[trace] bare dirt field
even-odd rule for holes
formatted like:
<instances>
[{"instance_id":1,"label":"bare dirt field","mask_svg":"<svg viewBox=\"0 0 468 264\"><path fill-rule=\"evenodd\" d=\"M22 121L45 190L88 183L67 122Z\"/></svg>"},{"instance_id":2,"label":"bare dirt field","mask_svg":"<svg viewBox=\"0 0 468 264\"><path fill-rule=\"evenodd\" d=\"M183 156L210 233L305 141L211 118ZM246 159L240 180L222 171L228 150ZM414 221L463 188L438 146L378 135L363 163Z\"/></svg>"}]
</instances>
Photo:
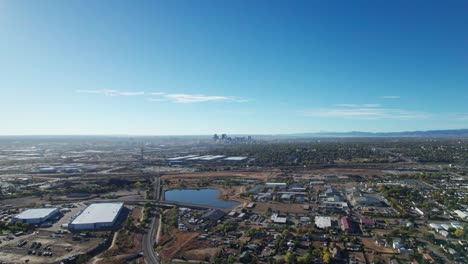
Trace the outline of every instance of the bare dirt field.
<instances>
[{"instance_id":1,"label":"bare dirt field","mask_svg":"<svg viewBox=\"0 0 468 264\"><path fill-rule=\"evenodd\" d=\"M361 239L363 246L364 244L365 249L369 251L373 251L386 254L393 254L395 253L392 248L388 247L382 247L375 244L375 239L371 238L363 238Z\"/></svg>"},{"instance_id":2,"label":"bare dirt field","mask_svg":"<svg viewBox=\"0 0 468 264\"><path fill-rule=\"evenodd\" d=\"M216 248L210 247L212 248L207 248L189 249L185 249L184 247L183 252L182 251L179 255L185 259L203 261L208 261L217 255L221 250L220 248ZM193 245L193 248L197 248L195 247L199 245Z\"/></svg>"},{"instance_id":3,"label":"bare dirt field","mask_svg":"<svg viewBox=\"0 0 468 264\"><path fill-rule=\"evenodd\" d=\"M162 176L162 179L174 179L178 180L178 179L201 178L210 178L233 177L240 177L244 178L264 180L277 175L280 171L265 171L263 172L213 172L191 173L184 173L180 174L166 175Z\"/></svg>"},{"instance_id":4,"label":"bare dirt field","mask_svg":"<svg viewBox=\"0 0 468 264\"><path fill-rule=\"evenodd\" d=\"M129 256L142 251L142 233L137 230L130 232L120 230L114 237L113 242L108 250L103 253L95 258L93 263L97 263L101 264L108 263L122 263ZM132 211L131 216L136 220L141 218L141 207L135 207Z\"/></svg>"},{"instance_id":5,"label":"bare dirt field","mask_svg":"<svg viewBox=\"0 0 468 264\"><path fill-rule=\"evenodd\" d=\"M174 228L172 231L173 239L165 245L163 250L160 253L163 259L171 259L175 257L185 246L190 245L195 245L191 242L199 235L199 233L191 232L183 232L179 230Z\"/></svg>"},{"instance_id":6,"label":"bare dirt field","mask_svg":"<svg viewBox=\"0 0 468 264\"><path fill-rule=\"evenodd\" d=\"M303 214L305 214L309 212L305 210L304 210L302 204L286 204L282 203L264 202L257 202L255 207L251 210L260 214L264 212L269 208L271 208L273 212L278 211L282 213Z\"/></svg>"},{"instance_id":7,"label":"bare dirt field","mask_svg":"<svg viewBox=\"0 0 468 264\"><path fill-rule=\"evenodd\" d=\"M58 262L64 258L73 255L87 252L95 247L105 239L99 238L94 238L84 239L81 241L72 241L72 234L66 234L62 237L55 238L50 236L54 234L53 232L41 231L22 239L26 240L28 243L22 247L18 247L14 244L3 245L0 249L1 260L7 263L25 263L25 261L29 259L29 263L51 263ZM28 252L33 242L40 243L42 244L41 248L35 249L33 250L37 252L44 252L46 247L50 246L53 256L47 256L29 255Z\"/></svg>"}]
</instances>

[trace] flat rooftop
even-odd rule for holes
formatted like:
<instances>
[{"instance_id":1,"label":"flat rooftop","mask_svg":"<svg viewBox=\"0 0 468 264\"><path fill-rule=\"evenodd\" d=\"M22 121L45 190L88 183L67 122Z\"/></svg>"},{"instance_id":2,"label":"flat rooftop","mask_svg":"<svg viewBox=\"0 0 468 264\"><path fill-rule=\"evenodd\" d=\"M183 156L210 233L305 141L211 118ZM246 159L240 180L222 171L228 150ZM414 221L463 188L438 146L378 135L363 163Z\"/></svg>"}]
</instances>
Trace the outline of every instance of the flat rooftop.
<instances>
[{"instance_id":1,"label":"flat rooftop","mask_svg":"<svg viewBox=\"0 0 468 264\"><path fill-rule=\"evenodd\" d=\"M223 159L226 161L242 161L247 159L247 157L235 156L231 157L230 157Z\"/></svg>"},{"instance_id":2,"label":"flat rooftop","mask_svg":"<svg viewBox=\"0 0 468 264\"><path fill-rule=\"evenodd\" d=\"M52 213L58 209L56 208L36 208L32 209L28 209L19 214L15 216L15 218L20 219L33 219L46 217L50 215Z\"/></svg>"},{"instance_id":3,"label":"flat rooftop","mask_svg":"<svg viewBox=\"0 0 468 264\"><path fill-rule=\"evenodd\" d=\"M172 161L176 161L188 159L195 157L197 157L197 155L188 155L186 156L180 156L171 158L167 158L167 160Z\"/></svg>"},{"instance_id":4,"label":"flat rooftop","mask_svg":"<svg viewBox=\"0 0 468 264\"><path fill-rule=\"evenodd\" d=\"M92 204L87 207L79 216L72 221L72 225L82 224L101 223L106 223L113 222L119 212L123 206L123 203L95 203L97 204Z\"/></svg>"},{"instance_id":5,"label":"flat rooftop","mask_svg":"<svg viewBox=\"0 0 468 264\"><path fill-rule=\"evenodd\" d=\"M332 221L331 217L325 216L316 216L315 219L315 224L316 224L318 228L325 228L333 226L331 221Z\"/></svg>"},{"instance_id":6,"label":"flat rooftop","mask_svg":"<svg viewBox=\"0 0 468 264\"><path fill-rule=\"evenodd\" d=\"M208 161L219 159L225 157L224 155L212 155L214 156L204 157L206 158L201 158L201 160Z\"/></svg>"}]
</instances>

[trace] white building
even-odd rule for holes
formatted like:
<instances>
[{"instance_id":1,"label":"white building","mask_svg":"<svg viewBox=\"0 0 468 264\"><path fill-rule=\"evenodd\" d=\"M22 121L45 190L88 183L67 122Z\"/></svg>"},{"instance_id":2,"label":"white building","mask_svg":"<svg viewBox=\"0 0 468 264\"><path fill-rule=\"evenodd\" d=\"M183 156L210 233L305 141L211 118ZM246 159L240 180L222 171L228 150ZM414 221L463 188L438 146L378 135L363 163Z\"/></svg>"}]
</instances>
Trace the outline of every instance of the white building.
<instances>
[{"instance_id":1,"label":"white building","mask_svg":"<svg viewBox=\"0 0 468 264\"><path fill-rule=\"evenodd\" d=\"M38 224L45 222L49 219L58 214L59 212L58 208L36 208L32 209L28 209L17 215L12 219L12 221L21 223Z\"/></svg>"},{"instance_id":2,"label":"white building","mask_svg":"<svg viewBox=\"0 0 468 264\"><path fill-rule=\"evenodd\" d=\"M468 217L468 213L465 212L461 210L455 210L454 213L456 213L459 217L463 219L467 219Z\"/></svg>"},{"instance_id":3,"label":"white building","mask_svg":"<svg viewBox=\"0 0 468 264\"><path fill-rule=\"evenodd\" d=\"M238 156L234 157L229 157L224 159L224 161L228 161L237 162L243 161L247 159L247 157L243 157Z\"/></svg>"},{"instance_id":4,"label":"white building","mask_svg":"<svg viewBox=\"0 0 468 264\"><path fill-rule=\"evenodd\" d=\"M68 225L69 229L74 231L81 230L96 230L100 229L111 228L115 223L119 215L123 208L123 203L97 203L90 205L77 217Z\"/></svg>"},{"instance_id":5,"label":"white building","mask_svg":"<svg viewBox=\"0 0 468 264\"><path fill-rule=\"evenodd\" d=\"M332 222L331 217L325 216L316 216L315 219L315 224L318 228L322 228L323 229L328 228L332 226Z\"/></svg>"},{"instance_id":6,"label":"white building","mask_svg":"<svg viewBox=\"0 0 468 264\"><path fill-rule=\"evenodd\" d=\"M441 227L445 230L447 231L452 227L448 224L441 224Z\"/></svg>"},{"instance_id":7,"label":"white building","mask_svg":"<svg viewBox=\"0 0 468 264\"><path fill-rule=\"evenodd\" d=\"M287 220L287 218L283 216L279 216L281 215L274 213L276 214L272 214L271 219L271 220L273 223L282 224L286 224Z\"/></svg>"},{"instance_id":8,"label":"white building","mask_svg":"<svg viewBox=\"0 0 468 264\"><path fill-rule=\"evenodd\" d=\"M405 245L400 241L402 240L398 238L394 238L393 240L392 247L393 245L393 249L400 249L405 247Z\"/></svg>"},{"instance_id":9,"label":"white building","mask_svg":"<svg viewBox=\"0 0 468 264\"><path fill-rule=\"evenodd\" d=\"M437 232L443 228L438 224L434 223L430 223L429 226L435 230Z\"/></svg>"},{"instance_id":10,"label":"white building","mask_svg":"<svg viewBox=\"0 0 468 264\"><path fill-rule=\"evenodd\" d=\"M443 236L447 238L451 235L450 234L448 231L443 230L442 229L439 233Z\"/></svg>"}]
</instances>

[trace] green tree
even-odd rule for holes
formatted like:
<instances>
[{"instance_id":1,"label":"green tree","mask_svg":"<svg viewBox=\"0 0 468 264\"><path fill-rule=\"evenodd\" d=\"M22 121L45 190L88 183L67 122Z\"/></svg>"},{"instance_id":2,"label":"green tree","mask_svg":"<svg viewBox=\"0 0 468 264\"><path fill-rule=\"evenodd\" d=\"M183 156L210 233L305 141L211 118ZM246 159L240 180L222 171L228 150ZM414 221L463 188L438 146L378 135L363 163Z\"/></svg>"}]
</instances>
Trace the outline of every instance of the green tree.
<instances>
[{"instance_id":1,"label":"green tree","mask_svg":"<svg viewBox=\"0 0 468 264\"><path fill-rule=\"evenodd\" d=\"M311 254L309 253L307 253L302 256L298 258L298 262L301 263L307 264L309 263L313 263L313 259Z\"/></svg>"},{"instance_id":2,"label":"green tree","mask_svg":"<svg viewBox=\"0 0 468 264\"><path fill-rule=\"evenodd\" d=\"M143 185L142 183L138 181L139 182L137 182L134 184L135 188L140 189L144 186Z\"/></svg>"},{"instance_id":3,"label":"green tree","mask_svg":"<svg viewBox=\"0 0 468 264\"><path fill-rule=\"evenodd\" d=\"M296 261L294 254L290 253L292 252L287 252L285 256L285 259L286 263L295 263L295 259Z\"/></svg>"},{"instance_id":4,"label":"green tree","mask_svg":"<svg viewBox=\"0 0 468 264\"><path fill-rule=\"evenodd\" d=\"M463 229L459 228L460 229L456 229L454 232L454 234L456 237L460 237L459 238L464 236L464 234L465 234Z\"/></svg>"},{"instance_id":5,"label":"green tree","mask_svg":"<svg viewBox=\"0 0 468 264\"><path fill-rule=\"evenodd\" d=\"M324 263L330 263L331 258L331 254L329 252L325 252L327 253L324 253L323 258Z\"/></svg>"}]
</instances>

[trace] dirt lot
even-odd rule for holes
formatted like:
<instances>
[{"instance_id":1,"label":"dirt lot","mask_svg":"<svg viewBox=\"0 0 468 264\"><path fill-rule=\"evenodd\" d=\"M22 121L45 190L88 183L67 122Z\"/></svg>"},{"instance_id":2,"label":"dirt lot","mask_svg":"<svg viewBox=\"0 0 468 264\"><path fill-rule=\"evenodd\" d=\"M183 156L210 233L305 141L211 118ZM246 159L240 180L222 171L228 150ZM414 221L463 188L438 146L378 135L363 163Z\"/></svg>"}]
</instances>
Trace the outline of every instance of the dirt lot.
<instances>
[{"instance_id":1,"label":"dirt lot","mask_svg":"<svg viewBox=\"0 0 468 264\"><path fill-rule=\"evenodd\" d=\"M385 254L393 254L395 253L392 248L388 247L382 247L375 244L375 239L371 238L362 238L361 241L367 251L373 251Z\"/></svg>"},{"instance_id":2,"label":"dirt lot","mask_svg":"<svg viewBox=\"0 0 468 264\"><path fill-rule=\"evenodd\" d=\"M207 178L230 177L240 177L254 179L263 180L267 179L271 177L275 177L280 171L266 171L264 172L214 172L192 173L186 173L171 175L166 175L162 176L162 179L173 179L177 180L179 179L200 178Z\"/></svg>"},{"instance_id":3,"label":"dirt lot","mask_svg":"<svg viewBox=\"0 0 468 264\"><path fill-rule=\"evenodd\" d=\"M200 233L190 232L183 232L179 230L174 228L172 231L173 239L165 245L163 250L160 253L163 259L171 259L178 255L178 254L182 249L188 245L191 246L196 246L196 243L193 243L193 241L199 234Z\"/></svg>"},{"instance_id":4,"label":"dirt lot","mask_svg":"<svg viewBox=\"0 0 468 264\"><path fill-rule=\"evenodd\" d=\"M186 248L185 247L179 255L185 258L185 259L203 261L208 261L218 254L222 250L219 248L208 247L210 248L202 247L198 248L198 247L202 245L189 245L193 248L196 248L197 248L197 249L192 249Z\"/></svg>"},{"instance_id":5,"label":"dirt lot","mask_svg":"<svg viewBox=\"0 0 468 264\"><path fill-rule=\"evenodd\" d=\"M303 209L303 205L301 204L286 204L282 203L264 202L256 202L256 205L252 210L257 213L261 214L267 210L269 208L271 208L274 212L278 211L282 213L305 214L309 212L308 211Z\"/></svg>"},{"instance_id":6,"label":"dirt lot","mask_svg":"<svg viewBox=\"0 0 468 264\"><path fill-rule=\"evenodd\" d=\"M86 252L95 247L105 239L101 238L87 238L80 241L72 241L73 234L66 234L62 237L55 238L50 236L55 233L46 231L41 231L28 237L20 238L27 241L28 243L22 247L17 247L16 244L11 244L0 246L0 254L2 257L2 261L9 263L24 263L28 258L30 263L48 263L57 262L66 257ZM45 247L50 246L53 256L49 256L27 255L33 242L41 243L43 247L32 249L37 252L46 252Z\"/></svg>"},{"instance_id":7,"label":"dirt lot","mask_svg":"<svg viewBox=\"0 0 468 264\"><path fill-rule=\"evenodd\" d=\"M93 259L92 263L97 263L101 264L108 263L122 263L129 256L142 251L142 234L139 229L132 232L128 232L121 230L118 231L114 237L113 242L108 250ZM131 216L136 220L141 218L141 207L135 207L132 211Z\"/></svg>"},{"instance_id":8,"label":"dirt lot","mask_svg":"<svg viewBox=\"0 0 468 264\"><path fill-rule=\"evenodd\" d=\"M48 199L38 197L31 196L27 197L17 198L10 199L0 200L0 207L6 207L6 205L10 205L14 206L11 208L23 208L34 207L38 205L48 204L51 202L47 200Z\"/></svg>"}]
</instances>

